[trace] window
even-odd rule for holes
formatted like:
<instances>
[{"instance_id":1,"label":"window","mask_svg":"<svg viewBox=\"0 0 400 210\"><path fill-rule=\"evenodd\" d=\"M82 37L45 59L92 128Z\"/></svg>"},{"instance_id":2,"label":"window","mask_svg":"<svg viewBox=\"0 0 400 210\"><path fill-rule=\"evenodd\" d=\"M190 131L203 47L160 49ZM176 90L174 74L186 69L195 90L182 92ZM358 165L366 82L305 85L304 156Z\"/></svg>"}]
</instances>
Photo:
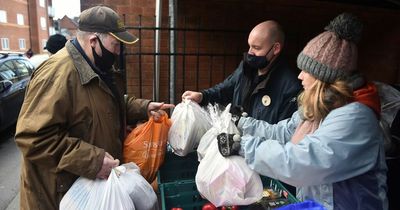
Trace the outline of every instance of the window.
<instances>
[{"instance_id":1,"label":"window","mask_svg":"<svg viewBox=\"0 0 400 210\"><path fill-rule=\"evenodd\" d=\"M40 7L45 7L45 0L39 0L39 3Z\"/></svg>"},{"instance_id":2,"label":"window","mask_svg":"<svg viewBox=\"0 0 400 210\"><path fill-rule=\"evenodd\" d=\"M26 49L25 39L19 39L19 47L21 50Z\"/></svg>"},{"instance_id":3,"label":"window","mask_svg":"<svg viewBox=\"0 0 400 210\"><path fill-rule=\"evenodd\" d=\"M47 24L46 22L46 18L42 17L40 18L41 28L42 30L46 30Z\"/></svg>"},{"instance_id":4,"label":"window","mask_svg":"<svg viewBox=\"0 0 400 210\"><path fill-rule=\"evenodd\" d=\"M24 16L21 14L17 14L17 24L20 25L24 25Z\"/></svg>"},{"instance_id":5,"label":"window","mask_svg":"<svg viewBox=\"0 0 400 210\"><path fill-rule=\"evenodd\" d=\"M0 22L5 23L7 23L7 15L6 11L2 10L0 10Z\"/></svg>"},{"instance_id":6,"label":"window","mask_svg":"<svg viewBox=\"0 0 400 210\"><path fill-rule=\"evenodd\" d=\"M25 64L28 69L30 73L31 74L34 70L34 66L29 62L25 60L18 60L21 62L25 63Z\"/></svg>"},{"instance_id":7,"label":"window","mask_svg":"<svg viewBox=\"0 0 400 210\"><path fill-rule=\"evenodd\" d=\"M54 27L50 26L49 29L49 35L53 35L56 34L56 31Z\"/></svg>"},{"instance_id":8,"label":"window","mask_svg":"<svg viewBox=\"0 0 400 210\"><path fill-rule=\"evenodd\" d=\"M1 78L15 82L21 81L27 77L29 77L32 72L32 67L29 65L28 67L25 61L18 59L13 59L11 60L5 61L0 67L0 74Z\"/></svg>"},{"instance_id":9,"label":"window","mask_svg":"<svg viewBox=\"0 0 400 210\"><path fill-rule=\"evenodd\" d=\"M3 50L9 50L10 49L9 46L9 39L7 38L1 38L1 46Z\"/></svg>"},{"instance_id":10,"label":"window","mask_svg":"<svg viewBox=\"0 0 400 210\"><path fill-rule=\"evenodd\" d=\"M42 49L46 46L47 42L46 38L45 40L44 38L42 41Z\"/></svg>"},{"instance_id":11,"label":"window","mask_svg":"<svg viewBox=\"0 0 400 210\"><path fill-rule=\"evenodd\" d=\"M15 72L14 71L14 66L12 62L13 61L5 61L0 67L0 74L1 78L5 80L9 80L14 82L15 81L17 76Z\"/></svg>"},{"instance_id":12,"label":"window","mask_svg":"<svg viewBox=\"0 0 400 210\"><path fill-rule=\"evenodd\" d=\"M16 67L15 69L19 79L21 80L22 79L25 77L29 76L30 75L30 71L29 70L25 64L25 63L19 60L14 60L14 66Z\"/></svg>"}]
</instances>

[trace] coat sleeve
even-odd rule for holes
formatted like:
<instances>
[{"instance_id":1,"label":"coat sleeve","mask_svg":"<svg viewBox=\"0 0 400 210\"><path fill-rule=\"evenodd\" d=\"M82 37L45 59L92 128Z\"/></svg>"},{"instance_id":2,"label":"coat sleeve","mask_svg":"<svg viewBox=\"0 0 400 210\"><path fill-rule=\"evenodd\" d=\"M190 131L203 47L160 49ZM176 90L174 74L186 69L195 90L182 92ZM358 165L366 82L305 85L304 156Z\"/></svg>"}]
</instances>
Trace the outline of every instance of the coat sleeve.
<instances>
[{"instance_id":1,"label":"coat sleeve","mask_svg":"<svg viewBox=\"0 0 400 210\"><path fill-rule=\"evenodd\" d=\"M295 130L298 124L301 120L297 112L292 114L292 117L281 121L276 124L271 124L263 120L257 120L251 117L245 117L240 119L238 125L242 132L242 135L245 136L261 137L264 139L274 139L278 140L282 145L289 141Z\"/></svg>"},{"instance_id":2,"label":"coat sleeve","mask_svg":"<svg viewBox=\"0 0 400 210\"><path fill-rule=\"evenodd\" d=\"M79 138L70 136L67 127L67 119L71 116L70 112L73 107L71 93L68 89L67 82L55 82L38 78L31 81L27 89L26 96L20 112L16 130L15 140L22 153L25 160L30 162L40 168L54 168L56 172L64 170L76 175L94 179L101 167L105 154L104 150L88 143ZM67 78L62 79L67 81Z\"/></svg>"},{"instance_id":3,"label":"coat sleeve","mask_svg":"<svg viewBox=\"0 0 400 210\"><path fill-rule=\"evenodd\" d=\"M295 121L282 121L276 125L265 124L253 129L264 129L266 136L258 132L259 136L243 135L241 144L243 148L246 161L250 167L259 173L270 177L278 179L297 187L332 183L348 179L363 174L375 166L382 142L382 137L377 120L372 111L362 105L357 106L343 107L332 111L313 134L307 135L298 144L294 144L288 141L288 129L294 131L294 126L290 125ZM282 138L286 138L286 143L282 144ZM249 124L244 121L241 126Z\"/></svg>"},{"instance_id":4,"label":"coat sleeve","mask_svg":"<svg viewBox=\"0 0 400 210\"><path fill-rule=\"evenodd\" d=\"M125 92L125 86L123 74L119 71L114 71L114 76L119 94L124 97L124 102L126 113L126 123L129 125L135 125L138 121L143 120L147 120L148 118L147 110L148 104L152 101L145 99L139 99L132 95L127 95Z\"/></svg>"},{"instance_id":5,"label":"coat sleeve","mask_svg":"<svg viewBox=\"0 0 400 210\"><path fill-rule=\"evenodd\" d=\"M243 68L241 63L238 68L231 74L222 82L209 89L203 90L200 92L203 94L203 98L201 103L200 104L201 106L205 106L209 103L217 103L225 105L232 102L232 101L235 85L238 80Z\"/></svg>"},{"instance_id":6,"label":"coat sleeve","mask_svg":"<svg viewBox=\"0 0 400 210\"><path fill-rule=\"evenodd\" d=\"M147 110L148 106L151 101L146 99L139 99L134 97L130 97L127 101L126 103L127 117L127 124L131 125L136 124L137 121L142 120L148 119L148 115Z\"/></svg>"}]
</instances>

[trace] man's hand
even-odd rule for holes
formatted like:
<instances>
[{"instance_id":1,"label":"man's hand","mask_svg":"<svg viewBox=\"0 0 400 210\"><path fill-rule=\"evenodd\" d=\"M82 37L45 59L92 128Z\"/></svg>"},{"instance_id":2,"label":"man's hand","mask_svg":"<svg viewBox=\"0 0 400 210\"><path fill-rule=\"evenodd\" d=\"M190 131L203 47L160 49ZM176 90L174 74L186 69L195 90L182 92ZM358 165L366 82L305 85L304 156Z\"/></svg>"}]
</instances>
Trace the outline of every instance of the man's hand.
<instances>
[{"instance_id":1,"label":"man's hand","mask_svg":"<svg viewBox=\"0 0 400 210\"><path fill-rule=\"evenodd\" d=\"M201 92L189 91L185 91L182 95L182 100L191 100L197 103L201 103L201 102L203 98L203 96Z\"/></svg>"},{"instance_id":2,"label":"man's hand","mask_svg":"<svg viewBox=\"0 0 400 210\"><path fill-rule=\"evenodd\" d=\"M150 102L148 106L148 113L153 116L153 117L155 121L159 121L162 115L166 114L166 112L162 110L169 109L175 107L175 105L171 104L166 104L162 102Z\"/></svg>"},{"instance_id":3,"label":"man's hand","mask_svg":"<svg viewBox=\"0 0 400 210\"><path fill-rule=\"evenodd\" d=\"M226 157L234 155L239 155L240 145L240 139L241 141L240 135L236 134L230 134L222 133L217 136L218 144L218 149L222 156Z\"/></svg>"},{"instance_id":4,"label":"man's hand","mask_svg":"<svg viewBox=\"0 0 400 210\"><path fill-rule=\"evenodd\" d=\"M112 168L113 168L119 165L119 161L118 159L114 159L110 154L106 152L103 160L103 164L100 170L96 176L96 178L103 179L107 179L109 175L111 172Z\"/></svg>"}]
</instances>

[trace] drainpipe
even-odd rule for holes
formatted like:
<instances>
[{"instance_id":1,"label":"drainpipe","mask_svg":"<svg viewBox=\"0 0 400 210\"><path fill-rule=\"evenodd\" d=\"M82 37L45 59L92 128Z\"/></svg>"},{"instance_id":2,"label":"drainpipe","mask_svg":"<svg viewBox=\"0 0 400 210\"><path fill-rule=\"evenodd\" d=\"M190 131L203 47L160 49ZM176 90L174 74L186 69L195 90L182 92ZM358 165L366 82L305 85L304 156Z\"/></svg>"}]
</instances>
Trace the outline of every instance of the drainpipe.
<instances>
[{"instance_id":1,"label":"drainpipe","mask_svg":"<svg viewBox=\"0 0 400 210\"><path fill-rule=\"evenodd\" d=\"M161 28L162 8L162 0L156 0L156 22L155 41L155 68L153 84L153 100L158 101L159 101L159 86L160 68L160 55L159 57L160 49L160 39L161 33L160 28Z\"/></svg>"},{"instance_id":2,"label":"drainpipe","mask_svg":"<svg viewBox=\"0 0 400 210\"><path fill-rule=\"evenodd\" d=\"M32 28L31 21L30 22L31 18L31 10L30 8L32 1L31 4L29 0L28 2L28 17L29 33L29 48L32 49L32 30L31 32Z\"/></svg>"},{"instance_id":3,"label":"drainpipe","mask_svg":"<svg viewBox=\"0 0 400 210\"><path fill-rule=\"evenodd\" d=\"M175 104L175 91L176 71L176 60L175 56L176 50L176 43L175 38L176 34L175 30L170 30L170 41L169 39L170 53L170 79L169 84L170 82L169 97L169 102ZM169 0L169 9L170 23L170 27L171 29L176 28L176 22L177 16L176 12L177 0Z\"/></svg>"}]
</instances>

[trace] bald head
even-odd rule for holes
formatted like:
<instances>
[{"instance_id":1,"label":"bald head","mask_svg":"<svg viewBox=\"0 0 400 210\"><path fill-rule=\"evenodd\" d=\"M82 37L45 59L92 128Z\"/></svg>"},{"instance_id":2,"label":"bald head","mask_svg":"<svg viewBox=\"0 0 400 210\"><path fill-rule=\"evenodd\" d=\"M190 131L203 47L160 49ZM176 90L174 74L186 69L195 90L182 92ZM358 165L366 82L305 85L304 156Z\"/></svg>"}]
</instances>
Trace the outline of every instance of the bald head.
<instances>
[{"instance_id":1,"label":"bald head","mask_svg":"<svg viewBox=\"0 0 400 210\"><path fill-rule=\"evenodd\" d=\"M276 42L280 43L283 47L285 36L281 26L276 21L270 20L269 21L265 21L261 23L254 27L250 33L249 37L251 36L256 37L261 40L265 41L271 44Z\"/></svg>"}]
</instances>

